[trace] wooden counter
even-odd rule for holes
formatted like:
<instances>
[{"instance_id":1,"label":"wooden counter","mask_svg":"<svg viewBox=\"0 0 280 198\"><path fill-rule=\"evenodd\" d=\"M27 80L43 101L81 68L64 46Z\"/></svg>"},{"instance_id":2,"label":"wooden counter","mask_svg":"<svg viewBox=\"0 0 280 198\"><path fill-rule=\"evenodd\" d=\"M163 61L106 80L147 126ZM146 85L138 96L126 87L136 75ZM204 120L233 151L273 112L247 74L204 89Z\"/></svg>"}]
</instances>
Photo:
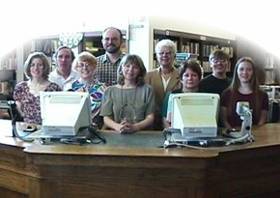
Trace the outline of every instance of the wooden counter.
<instances>
[{"instance_id":1,"label":"wooden counter","mask_svg":"<svg viewBox=\"0 0 280 198\"><path fill-rule=\"evenodd\" d=\"M107 145L41 145L37 143L24 143L12 137L7 137L7 127L3 127L6 122L0 121L0 197L44 197L48 198L57 197L153 197L272 197L280 197L280 124L270 124L254 129L255 142L250 144L206 149L175 148L165 149L161 148L163 141L162 132L141 132L131 135L122 135L111 133L106 133Z\"/></svg>"}]
</instances>

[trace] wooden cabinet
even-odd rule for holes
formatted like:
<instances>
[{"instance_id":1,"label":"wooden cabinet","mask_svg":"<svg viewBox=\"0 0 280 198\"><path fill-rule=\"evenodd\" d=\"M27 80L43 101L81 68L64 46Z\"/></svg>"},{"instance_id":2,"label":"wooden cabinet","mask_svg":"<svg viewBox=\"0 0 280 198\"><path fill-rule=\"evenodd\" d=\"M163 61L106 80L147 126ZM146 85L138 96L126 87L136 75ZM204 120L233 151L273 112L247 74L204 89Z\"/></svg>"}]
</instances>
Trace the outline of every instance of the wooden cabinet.
<instances>
[{"instance_id":1,"label":"wooden cabinet","mask_svg":"<svg viewBox=\"0 0 280 198\"><path fill-rule=\"evenodd\" d=\"M171 197L213 198L224 197L280 197L280 191L279 179L280 175L280 161L279 157L280 147L279 141L280 135L280 124L267 124L260 127L253 128L255 138L255 142L248 144L198 149L188 148L173 148L165 149L160 146L165 142L161 131L143 131L128 135L121 135L107 131L102 133L107 140L107 144L69 145L54 143L50 145L41 145L37 142L27 143L11 137L11 126L8 121L0 120L1 127L0 140L0 168L0 189L1 197L25 197L33 198L66 197L70 198L83 197L137 197L158 197L162 198Z\"/></svg>"}]
</instances>

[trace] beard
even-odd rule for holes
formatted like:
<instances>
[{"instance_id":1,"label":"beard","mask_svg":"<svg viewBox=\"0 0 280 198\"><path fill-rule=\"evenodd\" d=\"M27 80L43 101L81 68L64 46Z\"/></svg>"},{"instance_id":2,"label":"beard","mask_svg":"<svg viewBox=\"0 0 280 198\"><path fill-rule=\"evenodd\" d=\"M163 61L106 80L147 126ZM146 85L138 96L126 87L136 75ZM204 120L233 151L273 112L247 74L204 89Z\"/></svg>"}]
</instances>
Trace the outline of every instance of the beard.
<instances>
[{"instance_id":1,"label":"beard","mask_svg":"<svg viewBox=\"0 0 280 198\"><path fill-rule=\"evenodd\" d=\"M120 50L120 46L111 45L107 47L106 46L106 50L105 48L106 52L114 54L113 53L119 52L118 51Z\"/></svg>"}]
</instances>

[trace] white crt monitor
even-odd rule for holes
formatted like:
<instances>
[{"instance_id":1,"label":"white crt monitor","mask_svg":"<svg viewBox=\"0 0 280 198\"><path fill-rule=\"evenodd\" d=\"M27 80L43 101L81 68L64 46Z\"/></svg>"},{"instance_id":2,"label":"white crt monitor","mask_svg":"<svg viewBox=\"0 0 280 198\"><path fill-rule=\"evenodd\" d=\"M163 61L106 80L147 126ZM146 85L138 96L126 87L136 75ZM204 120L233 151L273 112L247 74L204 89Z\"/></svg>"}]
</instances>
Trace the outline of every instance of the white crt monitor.
<instances>
[{"instance_id":1,"label":"white crt monitor","mask_svg":"<svg viewBox=\"0 0 280 198\"><path fill-rule=\"evenodd\" d=\"M217 124L219 107L219 94L201 93L180 93L178 94L170 94L169 105L171 105L171 127L176 129L180 129L182 136L187 137L216 137L217 135L218 128Z\"/></svg>"},{"instance_id":2,"label":"white crt monitor","mask_svg":"<svg viewBox=\"0 0 280 198\"><path fill-rule=\"evenodd\" d=\"M89 94L82 92L41 92L40 95L41 108L42 124L42 135L57 136L72 136L76 135L81 127L87 127L91 125L91 112Z\"/></svg>"}]
</instances>

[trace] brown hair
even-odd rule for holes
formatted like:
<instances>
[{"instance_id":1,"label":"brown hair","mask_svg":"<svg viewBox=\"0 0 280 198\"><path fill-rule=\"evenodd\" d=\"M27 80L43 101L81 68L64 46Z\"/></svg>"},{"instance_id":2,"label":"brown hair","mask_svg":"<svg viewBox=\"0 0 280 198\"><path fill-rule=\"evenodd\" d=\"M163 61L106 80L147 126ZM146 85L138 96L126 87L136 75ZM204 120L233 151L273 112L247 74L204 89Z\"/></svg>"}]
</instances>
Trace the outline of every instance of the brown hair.
<instances>
[{"instance_id":1,"label":"brown hair","mask_svg":"<svg viewBox=\"0 0 280 198\"><path fill-rule=\"evenodd\" d=\"M24 64L25 71L25 75L28 79L32 79L32 76L30 71L31 63L34 60L32 59L39 58L43 63L43 71L42 78L47 79L50 72L50 65L49 61L47 57L44 53L40 52L34 52L29 54Z\"/></svg>"},{"instance_id":2,"label":"brown hair","mask_svg":"<svg viewBox=\"0 0 280 198\"><path fill-rule=\"evenodd\" d=\"M55 54L55 58L57 61L58 52L63 49L67 49L70 51L71 57L72 62L75 58L75 55L73 51L70 47L66 46L61 46L56 50Z\"/></svg>"},{"instance_id":3,"label":"brown hair","mask_svg":"<svg viewBox=\"0 0 280 198\"><path fill-rule=\"evenodd\" d=\"M182 66L183 66L183 67L180 72L180 79L182 79L184 74L187 69L189 69L196 73L197 73L197 74L199 78L200 81L202 76L203 71L202 73L202 68L198 61L194 60L187 60L189 61L185 61Z\"/></svg>"},{"instance_id":4,"label":"brown hair","mask_svg":"<svg viewBox=\"0 0 280 198\"><path fill-rule=\"evenodd\" d=\"M104 34L109 30L115 30L117 33L118 31L118 33L120 37L119 37L121 42L123 42L123 35L120 29L119 29L115 27L107 27L107 28L103 30L102 36L102 40L104 38Z\"/></svg>"},{"instance_id":5,"label":"brown hair","mask_svg":"<svg viewBox=\"0 0 280 198\"><path fill-rule=\"evenodd\" d=\"M133 54L126 54L122 59L120 63L120 73L118 75L118 84L123 85L124 85L124 77L122 71L123 66L127 64L133 64L137 65L140 69L140 72L136 79L136 84L137 86L141 86L145 84L144 78L146 74L146 69L142 60L140 57L140 56Z\"/></svg>"},{"instance_id":6,"label":"brown hair","mask_svg":"<svg viewBox=\"0 0 280 198\"><path fill-rule=\"evenodd\" d=\"M237 74L238 68L241 63L246 62L250 63L252 66L253 72L252 79L250 81L250 85L253 92L257 92L259 89L259 84L258 79L256 73L256 67L254 62L252 58L248 57L241 57L236 63L234 70L233 77L231 85L231 88L236 91L240 86L240 81Z\"/></svg>"},{"instance_id":7,"label":"brown hair","mask_svg":"<svg viewBox=\"0 0 280 198\"><path fill-rule=\"evenodd\" d=\"M220 59L229 61L230 58L228 54L222 50L220 49L216 49L210 54L209 59L210 62L212 59Z\"/></svg>"},{"instance_id":8,"label":"brown hair","mask_svg":"<svg viewBox=\"0 0 280 198\"><path fill-rule=\"evenodd\" d=\"M252 58L250 57L241 57L236 63L234 70L233 77L231 84L227 89L228 91L228 88L231 92L232 95L234 93L232 92L237 92L241 84L237 74L238 68L241 63L246 62L250 63L252 65L253 73L252 77L250 81L250 85L252 90L252 92L256 94L256 96L254 99L254 101L257 112L256 114L259 115L261 110L261 100L264 99L260 97L261 95L261 91L259 87L259 84L256 72L256 67L254 62ZM230 109L230 111L235 111L232 109ZM228 99L231 100L232 96ZM230 104L232 103L231 101Z\"/></svg>"}]
</instances>

